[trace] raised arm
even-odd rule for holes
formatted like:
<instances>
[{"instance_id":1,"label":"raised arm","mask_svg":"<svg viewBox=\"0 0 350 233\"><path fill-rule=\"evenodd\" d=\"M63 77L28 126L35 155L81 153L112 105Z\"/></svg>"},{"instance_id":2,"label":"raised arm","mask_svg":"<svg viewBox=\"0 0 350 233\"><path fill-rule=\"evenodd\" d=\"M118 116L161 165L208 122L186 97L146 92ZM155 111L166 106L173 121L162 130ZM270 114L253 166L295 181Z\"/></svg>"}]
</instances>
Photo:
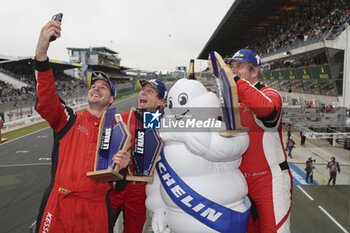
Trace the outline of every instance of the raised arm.
<instances>
[{"instance_id":1,"label":"raised arm","mask_svg":"<svg viewBox=\"0 0 350 233\"><path fill-rule=\"evenodd\" d=\"M243 79L241 79L236 75L234 78L236 82L237 86L238 97L241 102L251 109L258 118L263 121L272 121L278 117L281 111L282 105L282 101L280 96L278 92L270 88L266 88L262 90L259 89L263 86L256 85L254 86L248 82Z\"/></svg>"},{"instance_id":2,"label":"raised arm","mask_svg":"<svg viewBox=\"0 0 350 233\"><path fill-rule=\"evenodd\" d=\"M265 86L258 82L254 85L247 81L233 74L231 69L226 66L222 58L219 54L215 52L215 56L217 61L217 66L219 70L224 69L227 76L235 80L237 88L238 99L248 107L261 121L266 122L276 122L279 118L282 106L282 101L279 93L271 88L262 88ZM214 67L210 59L208 59L208 66L212 73L214 73Z\"/></svg>"},{"instance_id":3,"label":"raised arm","mask_svg":"<svg viewBox=\"0 0 350 233\"><path fill-rule=\"evenodd\" d=\"M49 47L49 41L51 36L53 35L60 38L61 23L53 21L50 21L42 28L37 45L35 55L35 61L34 65L36 81L36 104L35 108L38 113L46 120L47 120L51 127L57 132L61 130L71 118L71 116L75 114L71 108L67 107L57 94L54 83L53 73L49 65L49 60L47 56L47 52Z\"/></svg>"}]
</instances>

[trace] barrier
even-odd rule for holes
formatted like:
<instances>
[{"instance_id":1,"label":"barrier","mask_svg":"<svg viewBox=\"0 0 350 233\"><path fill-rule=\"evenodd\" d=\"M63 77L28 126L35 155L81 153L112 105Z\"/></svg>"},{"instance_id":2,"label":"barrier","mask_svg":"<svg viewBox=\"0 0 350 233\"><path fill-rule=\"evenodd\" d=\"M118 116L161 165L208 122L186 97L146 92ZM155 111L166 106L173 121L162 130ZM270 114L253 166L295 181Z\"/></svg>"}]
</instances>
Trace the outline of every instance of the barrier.
<instances>
[{"instance_id":1,"label":"barrier","mask_svg":"<svg viewBox=\"0 0 350 233\"><path fill-rule=\"evenodd\" d=\"M1 115L0 117L0 144L7 141L7 138L2 138L2 134L1 129L3 126L3 121Z\"/></svg>"},{"instance_id":2,"label":"barrier","mask_svg":"<svg viewBox=\"0 0 350 233\"><path fill-rule=\"evenodd\" d=\"M36 115L34 116L28 117L13 121L7 122L4 123L1 129L2 134L3 133L6 133L19 129L44 121L45 121L40 115ZM73 107L71 108L76 111L86 108L87 108L88 104L86 103L81 104Z\"/></svg>"}]
</instances>

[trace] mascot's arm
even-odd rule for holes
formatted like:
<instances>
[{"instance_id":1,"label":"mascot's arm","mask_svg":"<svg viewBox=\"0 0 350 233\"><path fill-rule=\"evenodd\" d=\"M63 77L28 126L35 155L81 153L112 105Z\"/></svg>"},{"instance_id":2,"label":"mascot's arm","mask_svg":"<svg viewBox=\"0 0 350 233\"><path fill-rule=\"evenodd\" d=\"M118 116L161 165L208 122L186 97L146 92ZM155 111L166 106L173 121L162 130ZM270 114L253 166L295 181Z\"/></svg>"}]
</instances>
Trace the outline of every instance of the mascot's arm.
<instances>
[{"instance_id":1,"label":"mascot's arm","mask_svg":"<svg viewBox=\"0 0 350 233\"><path fill-rule=\"evenodd\" d=\"M206 154L203 154L203 157L209 160L217 162L226 162L235 160L241 157L248 148L249 144L249 137L247 133L241 133L229 138L223 137L216 133L212 133L210 142L208 144L208 150Z\"/></svg>"},{"instance_id":2,"label":"mascot's arm","mask_svg":"<svg viewBox=\"0 0 350 233\"><path fill-rule=\"evenodd\" d=\"M195 133L184 133L174 132L172 133L160 133L164 142L168 141L184 143L187 149L194 154L201 156L208 160L216 162L221 162L232 161L240 157L244 154L248 147L249 143L249 137L247 133L242 133L232 137L227 138L220 136L217 132Z\"/></svg>"},{"instance_id":3,"label":"mascot's arm","mask_svg":"<svg viewBox=\"0 0 350 233\"><path fill-rule=\"evenodd\" d=\"M212 135L207 153L203 155L206 159L217 162L223 162L232 161L237 159L241 157L246 151L249 145L249 137L247 133L241 133L229 138L223 137L216 133L212 133Z\"/></svg>"},{"instance_id":4,"label":"mascot's arm","mask_svg":"<svg viewBox=\"0 0 350 233\"><path fill-rule=\"evenodd\" d=\"M146 208L152 212L152 226L154 233L168 232L167 224L166 221L165 216L165 212L166 206L161 196L160 189L161 183L157 172L155 169L153 182L146 185L146 196L147 194L146 203Z\"/></svg>"}]
</instances>

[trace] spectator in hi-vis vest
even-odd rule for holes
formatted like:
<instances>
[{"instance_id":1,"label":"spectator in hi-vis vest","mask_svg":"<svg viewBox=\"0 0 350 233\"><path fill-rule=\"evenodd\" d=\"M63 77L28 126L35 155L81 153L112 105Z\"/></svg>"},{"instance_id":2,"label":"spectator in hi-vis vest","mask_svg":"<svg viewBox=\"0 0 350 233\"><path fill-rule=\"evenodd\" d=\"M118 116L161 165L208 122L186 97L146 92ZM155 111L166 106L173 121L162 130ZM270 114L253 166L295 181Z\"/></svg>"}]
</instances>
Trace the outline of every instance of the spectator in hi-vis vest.
<instances>
[{"instance_id":1,"label":"spectator in hi-vis vest","mask_svg":"<svg viewBox=\"0 0 350 233\"><path fill-rule=\"evenodd\" d=\"M295 142L292 137L290 137L287 143L288 155L291 159L292 157L292 151L294 147L295 143Z\"/></svg>"},{"instance_id":2,"label":"spectator in hi-vis vest","mask_svg":"<svg viewBox=\"0 0 350 233\"><path fill-rule=\"evenodd\" d=\"M329 162L328 163L326 168L330 169L329 170L330 176L328 183L328 187L330 183L332 180L333 182L333 186L335 186L336 180L337 172L340 173L340 167L338 162L336 160L335 162L335 157L331 157L331 161Z\"/></svg>"},{"instance_id":3,"label":"spectator in hi-vis vest","mask_svg":"<svg viewBox=\"0 0 350 233\"><path fill-rule=\"evenodd\" d=\"M317 160L313 160L311 156L310 156L306 162L306 167L305 169L306 173L306 177L305 179L306 183L310 183L308 181L310 177L310 182L313 183L313 171L315 167L314 167L312 163L316 161Z\"/></svg>"}]
</instances>

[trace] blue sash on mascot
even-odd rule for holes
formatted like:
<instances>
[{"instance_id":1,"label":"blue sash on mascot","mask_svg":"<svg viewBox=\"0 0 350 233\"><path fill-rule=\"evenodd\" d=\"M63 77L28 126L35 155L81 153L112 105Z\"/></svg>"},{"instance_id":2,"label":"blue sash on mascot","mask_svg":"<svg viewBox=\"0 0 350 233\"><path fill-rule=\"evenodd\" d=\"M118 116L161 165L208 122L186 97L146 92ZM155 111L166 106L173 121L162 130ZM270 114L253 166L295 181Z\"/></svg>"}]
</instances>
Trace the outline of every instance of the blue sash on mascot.
<instances>
[{"instance_id":1,"label":"blue sash on mascot","mask_svg":"<svg viewBox=\"0 0 350 233\"><path fill-rule=\"evenodd\" d=\"M174 203L175 203L184 211L209 227L217 231L225 233L245 233L247 229L250 210L249 209L243 213L232 210L214 202L202 196L188 186L176 173L167 162L162 152L159 160L156 165L157 171L163 186L167 193ZM217 190L220 191L225 192L225 190Z\"/></svg>"}]
</instances>

